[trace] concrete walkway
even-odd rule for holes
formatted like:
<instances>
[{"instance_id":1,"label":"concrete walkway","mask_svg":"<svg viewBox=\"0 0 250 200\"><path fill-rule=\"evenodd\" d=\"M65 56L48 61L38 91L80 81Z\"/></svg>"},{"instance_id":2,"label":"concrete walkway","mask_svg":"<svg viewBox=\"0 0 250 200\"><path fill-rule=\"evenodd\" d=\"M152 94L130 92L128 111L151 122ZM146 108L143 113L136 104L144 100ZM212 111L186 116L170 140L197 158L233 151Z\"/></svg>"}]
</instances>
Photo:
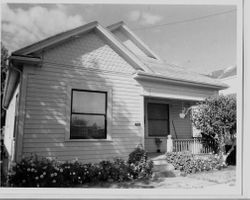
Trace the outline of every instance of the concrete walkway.
<instances>
[{"instance_id":1,"label":"concrete walkway","mask_svg":"<svg viewBox=\"0 0 250 200\"><path fill-rule=\"evenodd\" d=\"M217 189L222 188L233 188L235 185L236 178L235 167L233 166L228 166L230 167L220 170L216 170L207 172L203 172L189 175L185 177L179 176L181 177L161 177L155 180L141 181L117 183L112 183L108 185L102 185L96 186L94 187L101 188L146 188L169 189L194 189L213 188Z\"/></svg>"}]
</instances>

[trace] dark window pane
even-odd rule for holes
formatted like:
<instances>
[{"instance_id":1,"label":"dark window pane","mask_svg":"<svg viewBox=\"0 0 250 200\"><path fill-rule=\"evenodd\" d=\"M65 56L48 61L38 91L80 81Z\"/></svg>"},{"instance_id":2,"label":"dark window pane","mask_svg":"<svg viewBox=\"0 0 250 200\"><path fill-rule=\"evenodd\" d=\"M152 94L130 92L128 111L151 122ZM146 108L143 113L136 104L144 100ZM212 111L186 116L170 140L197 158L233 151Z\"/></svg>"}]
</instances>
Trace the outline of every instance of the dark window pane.
<instances>
[{"instance_id":1,"label":"dark window pane","mask_svg":"<svg viewBox=\"0 0 250 200\"><path fill-rule=\"evenodd\" d=\"M83 113L94 113L105 114L105 109L106 93L89 92L85 91L79 91L73 90L72 105L72 112Z\"/></svg>"},{"instance_id":2,"label":"dark window pane","mask_svg":"<svg viewBox=\"0 0 250 200\"><path fill-rule=\"evenodd\" d=\"M148 135L151 136L167 136L168 134L169 129L168 126L168 121L166 120L149 120L148 123Z\"/></svg>"},{"instance_id":3,"label":"dark window pane","mask_svg":"<svg viewBox=\"0 0 250 200\"><path fill-rule=\"evenodd\" d=\"M168 119L168 105L166 104L160 104L152 103L148 103L148 119Z\"/></svg>"},{"instance_id":4,"label":"dark window pane","mask_svg":"<svg viewBox=\"0 0 250 200\"><path fill-rule=\"evenodd\" d=\"M94 115L76 114L72 114L71 121L71 131L70 129L71 135L71 139L104 139L106 138L105 129L105 116L103 115Z\"/></svg>"}]
</instances>

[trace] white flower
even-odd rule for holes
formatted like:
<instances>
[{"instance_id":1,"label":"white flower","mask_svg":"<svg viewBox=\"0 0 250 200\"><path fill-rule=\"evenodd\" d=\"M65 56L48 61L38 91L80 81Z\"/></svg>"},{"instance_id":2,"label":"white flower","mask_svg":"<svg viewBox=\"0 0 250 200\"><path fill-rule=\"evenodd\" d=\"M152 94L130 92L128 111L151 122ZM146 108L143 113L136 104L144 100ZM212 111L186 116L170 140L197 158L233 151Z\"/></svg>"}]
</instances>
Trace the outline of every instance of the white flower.
<instances>
[{"instance_id":1,"label":"white flower","mask_svg":"<svg viewBox=\"0 0 250 200\"><path fill-rule=\"evenodd\" d=\"M43 175L46 175L46 172L43 172Z\"/></svg>"},{"instance_id":2,"label":"white flower","mask_svg":"<svg viewBox=\"0 0 250 200\"><path fill-rule=\"evenodd\" d=\"M40 174L40 178L43 178L45 176L41 175Z\"/></svg>"},{"instance_id":3,"label":"white flower","mask_svg":"<svg viewBox=\"0 0 250 200\"><path fill-rule=\"evenodd\" d=\"M38 180L40 178L36 176L35 179Z\"/></svg>"},{"instance_id":4,"label":"white flower","mask_svg":"<svg viewBox=\"0 0 250 200\"><path fill-rule=\"evenodd\" d=\"M73 172L73 175L75 175L75 172Z\"/></svg>"},{"instance_id":5,"label":"white flower","mask_svg":"<svg viewBox=\"0 0 250 200\"><path fill-rule=\"evenodd\" d=\"M28 168L27 171L30 171L30 168Z\"/></svg>"},{"instance_id":6,"label":"white flower","mask_svg":"<svg viewBox=\"0 0 250 200\"><path fill-rule=\"evenodd\" d=\"M63 169L60 169L60 172L63 172Z\"/></svg>"},{"instance_id":7,"label":"white flower","mask_svg":"<svg viewBox=\"0 0 250 200\"><path fill-rule=\"evenodd\" d=\"M51 182L56 183L56 180L55 179Z\"/></svg>"}]
</instances>

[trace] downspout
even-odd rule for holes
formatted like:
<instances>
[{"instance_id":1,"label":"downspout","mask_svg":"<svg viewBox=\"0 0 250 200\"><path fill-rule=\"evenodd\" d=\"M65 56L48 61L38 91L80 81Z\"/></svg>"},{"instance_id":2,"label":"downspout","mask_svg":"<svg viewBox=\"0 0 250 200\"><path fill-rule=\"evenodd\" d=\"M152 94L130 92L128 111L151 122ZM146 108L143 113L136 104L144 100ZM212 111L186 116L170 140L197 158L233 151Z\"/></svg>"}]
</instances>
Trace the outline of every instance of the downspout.
<instances>
[{"instance_id":1,"label":"downspout","mask_svg":"<svg viewBox=\"0 0 250 200\"><path fill-rule=\"evenodd\" d=\"M13 68L11 62L8 66L8 72L10 68L18 72L19 72L19 76L21 76L22 71L14 67ZM9 75L6 80L6 84L5 85L4 90L5 92L7 87L8 81ZM9 109L8 108L4 106L6 105L2 104L2 108L5 110Z\"/></svg>"}]
</instances>

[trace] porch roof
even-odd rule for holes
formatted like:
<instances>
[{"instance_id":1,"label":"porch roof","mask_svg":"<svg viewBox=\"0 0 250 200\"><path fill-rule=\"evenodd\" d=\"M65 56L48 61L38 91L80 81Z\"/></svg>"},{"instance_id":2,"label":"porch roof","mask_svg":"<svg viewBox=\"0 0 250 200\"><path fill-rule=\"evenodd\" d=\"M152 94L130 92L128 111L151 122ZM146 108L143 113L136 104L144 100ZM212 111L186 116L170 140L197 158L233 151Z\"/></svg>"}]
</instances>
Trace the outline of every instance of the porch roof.
<instances>
[{"instance_id":1,"label":"porch roof","mask_svg":"<svg viewBox=\"0 0 250 200\"><path fill-rule=\"evenodd\" d=\"M140 76L144 76L145 79L146 78L155 77L163 80L165 79L166 80L178 82L183 82L186 84L194 84L203 87L213 88L220 89L225 89L229 86L223 83L218 80L211 78L205 75L200 74L189 70L185 68L181 67L161 61L153 59L141 57L139 57L142 62L152 71L150 72L140 72L136 74Z\"/></svg>"}]
</instances>

